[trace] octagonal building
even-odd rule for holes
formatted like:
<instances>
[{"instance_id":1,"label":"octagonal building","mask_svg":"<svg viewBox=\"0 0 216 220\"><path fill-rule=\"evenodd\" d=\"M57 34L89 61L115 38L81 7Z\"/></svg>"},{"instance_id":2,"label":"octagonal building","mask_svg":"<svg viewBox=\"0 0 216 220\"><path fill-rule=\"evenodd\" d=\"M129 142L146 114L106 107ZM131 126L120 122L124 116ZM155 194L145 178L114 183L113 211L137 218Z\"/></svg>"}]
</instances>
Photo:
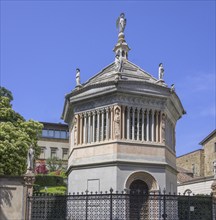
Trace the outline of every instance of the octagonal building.
<instances>
[{"instance_id":1,"label":"octagonal building","mask_svg":"<svg viewBox=\"0 0 216 220\"><path fill-rule=\"evenodd\" d=\"M68 164L68 193L91 191L89 192L108 191L111 187L115 190L121 191L125 189L138 189L145 190L149 192L155 192L166 189L167 192L176 192L177 188L177 178L175 144L175 129L177 121L185 112L180 100L176 94L174 88L169 88L165 83L163 79L163 68L161 63L159 70L159 78L158 80L135 64L128 60L129 47L125 39L124 31L125 23L122 27L119 20L119 28L118 41L114 48L115 56L115 61L87 81L80 85L79 76L79 69L77 69L76 82L77 84L73 91L65 96L65 100L62 118L69 126L70 140L70 144Z\"/></svg>"}]
</instances>

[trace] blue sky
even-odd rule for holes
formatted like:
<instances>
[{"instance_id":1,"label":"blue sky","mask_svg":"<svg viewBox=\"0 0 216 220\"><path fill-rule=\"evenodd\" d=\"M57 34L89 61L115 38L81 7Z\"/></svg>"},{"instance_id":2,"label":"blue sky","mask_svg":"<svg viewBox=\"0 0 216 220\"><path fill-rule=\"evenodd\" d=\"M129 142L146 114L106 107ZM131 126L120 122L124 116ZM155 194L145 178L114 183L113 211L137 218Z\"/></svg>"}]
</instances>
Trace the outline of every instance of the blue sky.
<instances>
[{"instance_id":1,"label":"blue sky","mask_svg":"<svg viewBox=\"0 0 216 220\"><path fill-rule=\"evenodd\" d=\"M128 59L157 78L158 63L163 62L165 70L165 80L168 85L175 84L176 91L187 113L177 122L176 135L177 141L176 146L177 156L200 148L199 142L216 127L215 108L215 85L216 81L215 74L215 47L216 32L215 27L215 1L59 1L7 1L1 1L1 80L1 85L12 91L14 97L13 108L27 119L33 119L38 121L61 122L61 116L64 100L64 95L70 92L75 87L75 71L78 66L81 70L81 82L84 82L97 73L106 66L114 61L114 54L112 50L117 41L116 19L122 11L126 14L127 24L125 31L126 41L131 49Z\"/></svg>"}]
</instances>

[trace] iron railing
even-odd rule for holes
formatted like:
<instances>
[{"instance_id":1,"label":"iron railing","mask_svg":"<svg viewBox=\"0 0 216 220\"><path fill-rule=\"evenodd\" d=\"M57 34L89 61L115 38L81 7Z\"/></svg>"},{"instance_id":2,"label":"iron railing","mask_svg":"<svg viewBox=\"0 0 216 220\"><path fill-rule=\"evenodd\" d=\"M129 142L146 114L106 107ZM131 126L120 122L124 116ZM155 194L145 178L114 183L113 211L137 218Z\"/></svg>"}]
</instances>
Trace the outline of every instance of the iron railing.
<instances>
[{"instance_id":1,"label":"iron railing","mask_svg":"<svg viewBox=\"0 0 216 220\"><path fill-rule=\"evenodd\" d=\"M69 195L35 195L31 197L28 197L28 201L29 219L34 220L216 220L216 199L210 196L194 196L163 194L146 194L139 191L133 192L120 192L113 193L112 188L110 192L100 193L85 193Z\"/></svg>"}]
</instances>

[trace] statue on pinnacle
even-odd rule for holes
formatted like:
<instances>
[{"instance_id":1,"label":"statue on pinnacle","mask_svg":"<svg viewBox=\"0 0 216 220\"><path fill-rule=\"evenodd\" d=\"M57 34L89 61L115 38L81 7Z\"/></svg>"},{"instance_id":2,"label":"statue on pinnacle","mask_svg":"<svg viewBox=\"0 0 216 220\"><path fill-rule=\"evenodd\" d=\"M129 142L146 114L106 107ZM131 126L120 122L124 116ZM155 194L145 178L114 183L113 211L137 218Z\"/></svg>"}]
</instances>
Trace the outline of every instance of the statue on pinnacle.
<instances>
[{"instance_id":1,"label":"statue on pinnacle","mask_svg":"<svg viewBox=\"0 0 216 220\"><path fill-rule=\"evenodd\" d=\"M126 21L125 14L123 13L121 13L116 22L116 26L119 32L119 33L123 33L126 25Z\"/></svg>"}]
</instances>

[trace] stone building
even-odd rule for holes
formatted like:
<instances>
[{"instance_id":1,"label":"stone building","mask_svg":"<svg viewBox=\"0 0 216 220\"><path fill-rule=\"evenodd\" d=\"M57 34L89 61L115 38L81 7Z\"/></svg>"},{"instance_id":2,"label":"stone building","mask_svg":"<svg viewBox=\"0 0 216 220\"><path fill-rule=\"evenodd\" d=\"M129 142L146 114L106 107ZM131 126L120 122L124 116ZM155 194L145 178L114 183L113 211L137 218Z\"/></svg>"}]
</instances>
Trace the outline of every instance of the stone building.
<instances>
[{"instance_id":1,"label":"stone building","mask_svg":"<svg viewBox=\"0 0 216 220\"><path fill-rule=\"evenodd\" d=\"M203 177L204 175L204 149L199 149L194 151L178 157L176 161L177 167L183 168L191 173L192 173L193 176L198 176Z\"/></svg>"},{"instance_id":2,"label":"stone building","mask_svg":"<svg viewBox=\"0 0 216 220\"><path fill-rule=\"evenodd\" d=\"M164 71L161 64L159 70L159 79L157 79L133 63L128 60L128 54L130 49L125 39L124 31L125 25L122 15L118 21L119 32L118 37L118 41L114 48L115 57L115 61L87 81L86 83L80 84L80 70L77 69L76 81L77 85L65 98L65 102L62 117L65 122L69 124L70 144L68 166L68 191L71 193L75 192L94 191L104 191L113 188L114 190L133 189L139 189L149 191L157 191L165 189L171 192L176 192L177 186L176 154L175 153L175 129L177 121L185 112L179 99L173 88L169 88L165 83L163 79L163 75Z\"/></svg>"},{"instance_id":3,"label":"stone building","mask_svg":"<svg viewBox=\"0 0 216 220\"><path fill-rule=\"evenodd\" d=\"M215 130L212 132L205 138L200 142L200 145L202 145L204 150L204 176L211 176L215 174L214 172L213 165L215 161L216 163L216 130Z\"/></svg>"},{"instance_id":4,"label":"stone building","mask_svg":"<svg viewBox=\"0 0 216 220\"><path fill-rule=\"evenodd\" d=\"M188 153L177 158L177 165L179 173L178 176L178 192L183 193L187 191L191 191L192 193L199 194L210 194L212 190L211 191L211 186L215 178L216 170L216 130L213 130L208 136L203 139L200 143L202 145L202 149L198 149L198 150Z\"/></svg>"}]
</instances>

